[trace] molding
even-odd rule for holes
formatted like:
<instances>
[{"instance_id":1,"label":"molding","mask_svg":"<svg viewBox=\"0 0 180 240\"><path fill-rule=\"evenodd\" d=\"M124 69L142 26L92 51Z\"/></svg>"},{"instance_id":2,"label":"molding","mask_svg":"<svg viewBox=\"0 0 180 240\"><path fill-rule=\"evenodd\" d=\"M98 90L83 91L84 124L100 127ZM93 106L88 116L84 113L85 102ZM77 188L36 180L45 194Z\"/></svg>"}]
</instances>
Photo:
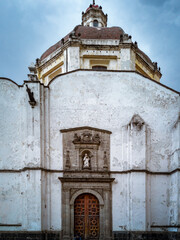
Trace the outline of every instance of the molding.
<instances>
[{"instance_id":1,"label":"molding","mask_svg":"<svg viewBox=\"0 0 180 240\"><path fill-rule=\"evenodd\" d=\"M7 172L7 173L9 172L14 173L18 173L28 171L42 171L56 173L61 173L65 172L63 170L49 169L38 167L40 168L36 167L38 168L24 167L26 168L18 169L0 169L0 173Z\"/></svg>"},{"instance_id":2,"label":"molding","mask_svg":"<svg viewBox=\"0 0 180 240\"><path fill-rule=\"evenodd\" d=\"M0 227L21 227L23 225L21 223L15 224L6 224L0 223Z\"/></svg>"},{"instance_id":3,"label":"molding","mask_svg":"<svg viewBox=\"0 0 180 240\"><path fill-rule=\"evenodd\" d=\"M169 175L173 174L177 172L180 172L180 169L178 168L176 169L175 169L169 172L155 172L144 169L138 169L140 170L136 169L132 169L123 171L110 171L110 174L126 174L136 172L140 173L144 173L152 175Z\"/></svg>"},{"instance_id":4,"label":"molding","mask_svg":"<svg viewBox=\"0 0 180 240\"><path fill-rule=\"evenodd\" d=\"M86 188L88 189L83 189L79 190L73 194L73 195L70 200L70 205L74 205L74 202L77 197L82 194L87 193L94 194L92 195L96 196L99 201L100 206L104 206L104 201L102 197L97 191L90 189Z\"/></svg>"},{"instance_id":5,"label":"molding","mask_svg":"<svg viewBox=\"0 0 180 240\"><path fill-rule=\"evenodd\" d=\"M80 127L65 129L61 129L60 132L63 133L69 132L83 130L87 130L85 129L89 130L92 130L106 133L111 134L113 133L110 131L97 128L86 126L82 126L84 127Z\"/></svg>"},{"instance_id":6,"label":"molding","mask_svg":"<svg viewBox=\"0 0 180 240\"><path fill-rule=\"evenodd\" d=\"M151 228L180 228L180 225L151 225Z\"/></svg>"},{"instance_id":7,"label":"molding","mask_svg":"<svg viewBox=\"0 0 180 240\"><path fill-rule=\"evenodd\" d=\"M34 168L26 167L22 169L0 169L0 173L18 173L28 171L43 171L53 173L87 173L97 173L120 174L125 174L137 172L138 173L144 173L152 175L169 175L173 174L177 172L180 172L180 168L175 169L169 172L155 172L144 169L133 169L122 171L105 171L107 172L101 171L73 171L51 169L41 168Z\"/></svg>"},{"instance_id":8,"label":"molding","mask_svg":"<svg viewBox=\"0 0 180 240\"><path fill-rule=\"evenodd\" d=\"M116 179L114 178L105 178L99 177L99 178L79 177L80 178L76 177L60 177L58 178L62 183L67 182L75 182L75 183L79 182L83 183L81 182L99 182L97 183L101 182L110 183L114 181Z\"/></svg>"},{"instance_id":9,"label":"molding","mask_svg":"<svg viewBox=\"0 0 180 240\"><path fill-rule=\"evenodd\" d=\"M86 58L90 59L103 60L115 59L119 58L115 55L84 55L80 57L82 58Z\"/></svg>"}]
</instances>

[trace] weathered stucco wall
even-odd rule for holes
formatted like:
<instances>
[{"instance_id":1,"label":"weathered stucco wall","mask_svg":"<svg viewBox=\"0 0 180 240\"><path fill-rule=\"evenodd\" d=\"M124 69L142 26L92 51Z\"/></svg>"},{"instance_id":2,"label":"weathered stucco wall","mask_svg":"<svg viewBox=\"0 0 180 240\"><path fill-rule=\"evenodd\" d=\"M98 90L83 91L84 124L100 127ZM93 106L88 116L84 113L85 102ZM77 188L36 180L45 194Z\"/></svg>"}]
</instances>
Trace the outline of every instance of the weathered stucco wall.
<instances>
[{"instance_id":1,"label":"weathered stucco wall","mask_svg":"<svg viewBox=\"0 0 180 240\"><path fill-rule=\"evenodd\" d=\"M21 120L22 122L21 113L21 89L17 85L10 81L6 79L1 79L0 82L0 144L1 148L0 161L0 169L12 169L22 165L21 161L22 157L21 138Z\"/></svg>"},{"instance_id":2,"label":"weathered stucco wall","mask_svg":"<svg viewBox=\"0 0 180 240\"><path fill-rule=\"evenodd\" d=\"M169 201L169 177L165 174L170 170L170 165L172 150L172 124L177 117L179 109L178 94L134 73L89 72L83 71L79 71L74 73L62 76L55 79L50 85L50 131L51 141L50 146L51 166L54 168L62 169L62 143L60 129L87 126L95 127L112 131L111 140L111 171L115 171L118 173L111 175L116 178L112 188L113 196L113 230L144 230L149 229L153 225L167 225L169 217L168 213ZM140 132L132 125L131 120L136 113L144 123ZM145 172L139 174L138 170L146 170L154 172L164 172L164 176L158 175L149 175L147 177ZM128 171L132 169L136 170L137 172L121 174L121 171ZM162 230L159 226L156 230Z\"/></svg>"},{"instance_id":3,"label":"weathered stucco wall","mask_svg":"<svg viewBox=\"0 0 180 240\"><path fill-rule=\"evenodd\" d=\"M1 79L0 90L0 100L1 104L0 113L1 124L0 129L1 152L0 157L0 189L3 194L0 195L0 212L2 212L0 230L27 230L31 231L48 230L61 230L61 181L57 178L62 177L63 163L63 157L62 134L59 130L77 127L88 126L111 131L110 162L111 177L115 178L112 188L112 201L113 231L140 230L150 230L153 224L152 230L162 230L159 225L180 225L179 187L180 183L179 171L168 175L167 173L179 167L179 122L177 121L179 109L179 95L168 89L135 73L117 72L75 71L76 72L60 76L53 80L47 88L37 82L31 82L27 83L30 89L34 92L34 96L37 103L33 109L30 105L25 86L20 87L5 79ZM8 204L8 211L5 210Z\"/></svg>"},{"instance_id":4,"label":"weathered stucco wall","mask_svg":"<svg viewBox=\"0 0 180 240\"><path fill-rule=\"evenodd\" d=\"M37 231L41 230L41 170L32 171L31 168L37 168L41 166L40 155L40 130L41 132L40 126L41 122L39 118L41 114L39 100L39 84L29 84L29 86L34 93L34 95L38 103L36 108L32 109L28 101L29 101L25 86L23 87L19 87L11 81L6 79L0 79L0 143L1 147L0 156L0 213L1 211L0 220L0 230L7 231L18 230L16 231L24 230Z\"/></svg>"},{"instance_id":5,"label":"weathered stucco wall","mask_svg":"<svg viewBox=\"0 0 180 240\"><path fill-rule=\"evenodd\" d=\"M149 129L148 137L151 145L151 153L147 161L146 168L152 171L169 171L170 157L172 150L172 143L171 138L172 128L172 124L177 117L179 109L178 102L179 95L137 74L131 73L112 73L86 72L82 71L73 73L69 75L65 75L55 79L50 85L50 123L51 145L51 163L54 164L56 158L62 156L62 148L59 147L60 134L57 132L61 129L86 125L97 127L101 126L101 128L109 130L113 132L111 139L111 170L120 171L129 169L130 164L135 164L137 169L139 165L140 169L145 166L141 165L141 160L146 161L142 158L138 164L131 154L130 158L124 149L123 134L123 127L128 125L135 114L137 114L142 118ZM135 143L135 148L142 148L141 144ZM133 149L131 142L128 147ZM142 134L143 142L146 141ZM127 164L127 157L129 161L132 162ZM136 154L139 152L136 149ZM144 148L146 147L144 143Z\"/></svg>"}]
</instances>

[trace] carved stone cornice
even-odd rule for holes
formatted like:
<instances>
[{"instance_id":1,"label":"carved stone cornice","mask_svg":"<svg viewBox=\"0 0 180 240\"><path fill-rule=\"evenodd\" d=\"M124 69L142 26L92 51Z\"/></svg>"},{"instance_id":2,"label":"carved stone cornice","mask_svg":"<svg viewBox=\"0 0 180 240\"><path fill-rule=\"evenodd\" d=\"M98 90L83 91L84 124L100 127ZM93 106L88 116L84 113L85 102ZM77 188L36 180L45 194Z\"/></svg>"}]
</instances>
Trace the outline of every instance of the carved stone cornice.
<instances>
[{"instance_id":1,"label":"carved stone cornice","mask_svg":"<svg viewBox=\"0 0 180 240\"><path fill-rule=\"evenodd\" d=\"M91 182L106 183L110 183L114 181L116 179L114 178L104 178L100 177L96 178L88 178L82 177L84 178L65 177L59 177L59 180L64 183L65 182L75 182L73 183L82 182Z\"/></svg>"},{"instance_id":2,"label":"carved stone cornice","mask_svg":"<svg viewBox=\"0 0 180 240\"><path fill-rule=\"evenodd\" d=\"M74 134L74 138L73 143L76 144L87 144L100 145L100 139L99 134L96 134L92 135L92 134L88 132L85 132L80 135L82 136L80 136L76 133Z\"/></svg>"}]
</instances>

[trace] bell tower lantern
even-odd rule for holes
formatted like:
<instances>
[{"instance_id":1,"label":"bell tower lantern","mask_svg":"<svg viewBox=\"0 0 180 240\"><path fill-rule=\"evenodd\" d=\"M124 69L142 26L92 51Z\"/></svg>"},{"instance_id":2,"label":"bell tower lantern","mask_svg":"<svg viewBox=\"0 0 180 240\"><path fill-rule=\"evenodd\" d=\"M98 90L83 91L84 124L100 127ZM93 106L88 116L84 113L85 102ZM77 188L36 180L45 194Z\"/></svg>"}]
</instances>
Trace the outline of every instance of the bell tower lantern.
<instances>
[{"instance_id":1,"label":"bell tower lantern","mask_svg":"<svg viewBox=\"0 0 180 240\"><path fill-rule=\"evenodd\" d=\"M83 11L82 14L82 24L83 26L96 27L107 27L107 19L108 17L106 13L106 16L102 10L102 7L95 4L95 0L93 0L93 4L90 4L90 5L87 9L85 13Z\"/></svg>"}]
</instances>

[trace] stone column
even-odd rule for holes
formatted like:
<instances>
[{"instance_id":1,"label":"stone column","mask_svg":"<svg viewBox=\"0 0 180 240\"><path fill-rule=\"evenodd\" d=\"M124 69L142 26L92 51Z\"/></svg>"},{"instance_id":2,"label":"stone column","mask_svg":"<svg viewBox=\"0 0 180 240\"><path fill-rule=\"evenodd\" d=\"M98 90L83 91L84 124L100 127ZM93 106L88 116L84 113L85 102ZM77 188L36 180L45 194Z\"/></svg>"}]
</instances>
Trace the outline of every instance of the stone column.
<instances>
[{"instance_id":1,"label":"stone column","mask_svg":"<svg viewBox=\"0 0 180 240\"><path fill-rule=\"evenodd\" d=\"M70 194L69 189L63 189L62 196L62 211L63 227L62 225L63 229L62 229L63 231L63 240L70 240L70 231L71 233L70 226Z\"/></svg>"}]
</instances>

